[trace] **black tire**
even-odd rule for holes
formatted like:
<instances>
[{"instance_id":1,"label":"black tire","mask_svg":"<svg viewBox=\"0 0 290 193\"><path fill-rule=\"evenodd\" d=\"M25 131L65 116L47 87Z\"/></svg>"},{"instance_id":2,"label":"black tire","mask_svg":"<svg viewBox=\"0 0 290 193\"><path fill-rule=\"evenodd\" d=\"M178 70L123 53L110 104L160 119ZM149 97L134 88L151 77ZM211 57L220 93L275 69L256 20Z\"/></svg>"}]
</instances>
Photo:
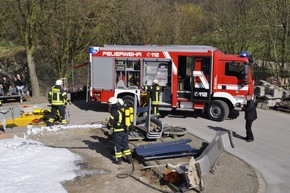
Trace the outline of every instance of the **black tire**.
<instances>
[{"instance_id":1,"label":"black tire","mask_svg":"<svg viewBox=\"0 0 290 193\"><path fill-rule=\"evenodd\" d=\"M134 97L129 95L125 95L127 96L122 97L122 101L123 100L125 105L128 107L134 107Z\"/></svg>"},{"instance_id":2,"label":"black tire","mask_svg":"<svg viewBox=\"0 0 290 193\"><path fill-rule=\"evenodd\" d=\"M226 102L219 100L215 100L211 102L210 103L207 109L207 113L210 119L216 121L222 121L228 117L229 115L229 108Z\"/></svg>"}]
</instances>

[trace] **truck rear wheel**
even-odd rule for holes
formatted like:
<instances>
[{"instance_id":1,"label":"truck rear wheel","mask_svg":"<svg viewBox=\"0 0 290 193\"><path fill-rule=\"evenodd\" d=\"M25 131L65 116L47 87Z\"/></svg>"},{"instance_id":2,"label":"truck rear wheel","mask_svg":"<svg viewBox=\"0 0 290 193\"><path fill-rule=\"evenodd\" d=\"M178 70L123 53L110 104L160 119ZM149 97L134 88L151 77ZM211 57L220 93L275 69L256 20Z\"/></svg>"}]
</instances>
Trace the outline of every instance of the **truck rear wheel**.
<instances>
[{"instance_id":1,"label":"truck rear wheel","mask_svg":"<svg viewBox=\"0 0 290 193\"><path fill-rule=\"evenodd\" d=\"M207 112L207 113L210 119L216 121L222 121L229 116L229 108L225 101L219 100L215 100L211 102L210 103L208 107Z\"/></svg>"},{"instance_id":2,"label":"truck rear wheel","mask_svg":"<svg viewBox=\"0 0 290 193\"><path fill-rule=\"evenodd\" d=\"M125 95L127 96L122 97L122 101L123 100L125 105L128 107L134 107L134 97L129 95Z\"/></svg>"}]
</instances>

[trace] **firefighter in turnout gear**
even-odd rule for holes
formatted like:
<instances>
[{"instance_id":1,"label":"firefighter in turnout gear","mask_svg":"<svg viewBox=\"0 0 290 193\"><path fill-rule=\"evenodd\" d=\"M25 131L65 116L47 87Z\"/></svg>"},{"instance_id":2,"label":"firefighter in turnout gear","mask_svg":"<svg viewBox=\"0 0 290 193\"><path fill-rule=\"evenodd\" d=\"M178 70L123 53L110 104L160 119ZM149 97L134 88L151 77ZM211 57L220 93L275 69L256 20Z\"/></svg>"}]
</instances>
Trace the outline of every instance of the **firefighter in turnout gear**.
<instances>
[{"instance_id":1,"label":"firefighter in turnout gear","mask_svg":"<svg viewBox=\"0 0 290 193\"><path fill-rule=\"evenodd\" d=\"M129 149L128 130L127 126L125 124L125 118L124 105L121 104L124 103L115 97L111 97L108 102L109 106L110 117L108 123L109 128L112 128L113 132L113 141L115 153L115 158L116 164L121 164L122 162L122 158L123 154L125 155L128 162L128 163L132 163L132 161L131 150Z\"/></svg>"},{"instance_id":2,"label":"firefighter in turnout gear","mask_svg":"<svg viewBox=\"0 0 290 193\"><path fill-rule=\"evenodd\" d=\"M152 85L150 86L143 86L143 88L142 89L150 93L151 103L152 110L152 114L159 115L159 103L160 99L159 96L161 88L160 87L158 84L158 80L156 78L152 83Z\"/></svg>"},{"instance_id":3,"label":"firefighter in turnout gear","mask_svg":"<svg viewBox=\"0 0 290 193\"><path fill-rule=\"evenodd\" d=\"M60 114L61 124L65 125L67 124L65 107L67 103L70 103L67 94L62 87L63 82L61 81L63 80L57 80L54 86L49 90L48 95L48 100L51 105L51 111L47 124L47 126L51 126L54 122L56 118L57 114L57 110L58 110Z\"/></svg>"}]
</instances>

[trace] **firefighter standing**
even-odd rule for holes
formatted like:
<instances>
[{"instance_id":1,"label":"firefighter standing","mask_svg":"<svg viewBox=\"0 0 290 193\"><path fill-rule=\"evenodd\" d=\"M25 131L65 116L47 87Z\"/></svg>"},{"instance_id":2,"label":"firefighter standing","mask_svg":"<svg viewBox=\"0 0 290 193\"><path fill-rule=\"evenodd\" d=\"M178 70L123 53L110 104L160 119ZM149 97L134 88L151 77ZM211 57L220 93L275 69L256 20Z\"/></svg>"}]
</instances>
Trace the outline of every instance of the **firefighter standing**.
<instances>
[{"instance_id":1,"label":"firefighter standing","mask_svg":"<svg viewBox=\"0 0 290 193\"><path fill-rule=\"evenodd\" d=\"M119 102L119 100L115 97L111 97L108 102L109 106L110 117L109 119L108 126L112 128L113 132L113 141L115 153L115 160L117 164L121 164L122 162L122 150L127 159L128 163L132 163L131 151L128 144L129 143L128 136L128 129L125 125L125 116L123 108L125 107Z\"/></svg>"},{"instance_id":2,"label":"firefighter standing","mask_svg":"<svg viewBox=\"0 0 290 193\"><path fill-rule=\"evenodd\" d=\"M145 86L144 85L143 90L150 92L151 104L152 109L152 113L156 115L159 115L159 106L160 96L159 98L160 90L161 90L159 84L158 86L158 81L156 78L152 83L152 85L150 86Z\"/></svg>"},{"instance_id":3,"label":"firefighter standing","mask_svg":"<svg viewBox=\"0 0 290 193\"><path fill-rule=\"evenodd\" d=\"M57 114L57 110L59 110L61 122L61 124L66 125L67 123L66 116L65 105L70 102L68 98L67 94L62 87L62 80L57 80L54 86L49 90L48 95L48 100L51 105L51 113L48 120L47 125L47 126L51 126L54 122L56 118Z\"/></svg>"}]
</instances>

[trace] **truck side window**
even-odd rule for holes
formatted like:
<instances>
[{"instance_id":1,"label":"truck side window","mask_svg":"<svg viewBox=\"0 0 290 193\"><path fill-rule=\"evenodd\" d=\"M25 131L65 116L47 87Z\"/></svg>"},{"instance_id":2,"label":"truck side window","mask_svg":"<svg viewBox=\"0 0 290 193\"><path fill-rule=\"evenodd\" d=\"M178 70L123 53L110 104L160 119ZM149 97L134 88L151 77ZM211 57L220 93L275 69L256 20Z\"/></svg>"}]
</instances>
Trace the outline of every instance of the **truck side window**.
<instances>
[{"instance_id":1,"label":"truck side window","mask_svg":"<svg viewBox=\"0 0 290 193\"><path fill-rule=\"evenodd\" d=\"M233 76L237 78L238 79L243 79L244 71L244 64L235 62L227 62L225 66L225 75L228 76Z\"/></svg>"},{"instance_id":2,"label":"truck side window","mask_svg":"<svg viewBox=\"0 0 290 193\"><path fill-rule=\"evenodd\" d=\"M116 63L116 87L118 88L122 88L139 87L140 85L140 60L133 60L123 59L121 60L116 60L115 65Z\"/></svg>"},{"instance_id":3,"label":"truck side window","mask_svg":"<svg viewBox=\"0 0 290 193\"><path fill-rule=\"evenodd\" d=\"M233 65L229 62L227 62L225 66L225 75L228 76L234 76L238 78L238 72L235 65Z\"/></svg>"}]
</instances>

